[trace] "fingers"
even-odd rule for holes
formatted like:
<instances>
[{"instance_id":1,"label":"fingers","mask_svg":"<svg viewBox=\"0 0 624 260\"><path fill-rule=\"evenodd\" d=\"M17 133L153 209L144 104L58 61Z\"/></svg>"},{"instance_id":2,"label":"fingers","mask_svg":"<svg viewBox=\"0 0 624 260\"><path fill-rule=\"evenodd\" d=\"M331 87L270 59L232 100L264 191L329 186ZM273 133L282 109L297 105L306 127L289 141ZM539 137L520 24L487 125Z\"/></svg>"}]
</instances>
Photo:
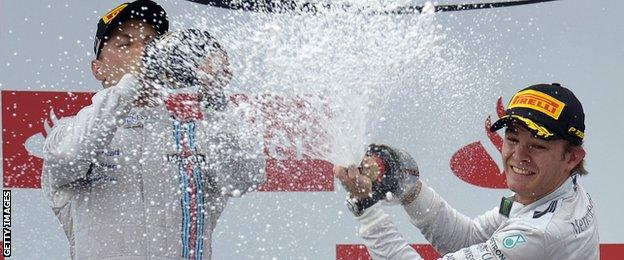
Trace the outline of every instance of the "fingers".
<instances>
[{"instance_id":1,"label":"fingers","mask_svg":"<svg viewBox=\"0 0 624 260\"><path fill-rule=\"evenodd\" d=\"M346 180L346 168L343 167L338 165L334 165L333 169L334 175L337 178L342 182L344 183Z\"/></svg>"},{"instance_id":2,"label":"fingers","mask_svg":"<svg viewBox=\"0 0 624 260\"><path fill-rule=\"evenodd\" d=\"M359 170L356 166L352 165L346 168L339 166L334 166L334 174L341 182L345 188L350 194L351 197L358 199L363 199L371 195L372 187L372 183L370 179L365 176L360 174Z\"/></svg>"},{"instance_id":3,"label":"fingers","mask_svg":"<svg viewBox=\"0 0 624 260\"><path fill-rule=\"evenodd\" d=\"M351 191L352 198L353 197L357 199L363 199L372 196L372 183L370 179L363 175L357 175L355 179L354 186L354 190Z\"/></svg>"},{"instance_id":4,"label":"fingers","mask_svg":"<svg viewBox=\"0 0 624 260\"><path fill-rule=\"evenodd\" d=\"M355 184L354 179L349 177L348 174L347 168L341 166L335 165L333 169L335 177L339 179L339 180L345 189L350 192L352 186L353 188Z\"/></svg>"},{"instance_id":5,"label":"fingers","mask_svg":"<svg viewBox=\"0 0 624 260\"><path fill-rule=\"evenodd\" d=\"M358 169L353 165L351 165L347 170L347 174L349 179L356 179L357 175L359 175L360 174Z\"/></svg>"}]
</instances>

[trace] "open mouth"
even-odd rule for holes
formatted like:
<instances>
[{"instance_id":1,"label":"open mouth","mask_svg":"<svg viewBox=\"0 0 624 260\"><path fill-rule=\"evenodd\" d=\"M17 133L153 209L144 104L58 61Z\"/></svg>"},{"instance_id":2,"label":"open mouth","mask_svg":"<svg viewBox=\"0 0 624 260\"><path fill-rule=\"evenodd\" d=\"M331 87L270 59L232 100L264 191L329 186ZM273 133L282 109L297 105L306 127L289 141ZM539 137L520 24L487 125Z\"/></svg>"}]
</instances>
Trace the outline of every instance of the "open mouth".
<instances>
[{"instance_id":1,"label":"open mouth","mask_svg":"<svg viewBox=\"0 0 624 260\"><path fill-rule=\"evenodd\" d=\"M535 172L528 170L529 169L513 166L511 166L511 168L515 174L522 175L528 176L529 175L534 175L535 173Z\"/></svg>"}]
</instances>

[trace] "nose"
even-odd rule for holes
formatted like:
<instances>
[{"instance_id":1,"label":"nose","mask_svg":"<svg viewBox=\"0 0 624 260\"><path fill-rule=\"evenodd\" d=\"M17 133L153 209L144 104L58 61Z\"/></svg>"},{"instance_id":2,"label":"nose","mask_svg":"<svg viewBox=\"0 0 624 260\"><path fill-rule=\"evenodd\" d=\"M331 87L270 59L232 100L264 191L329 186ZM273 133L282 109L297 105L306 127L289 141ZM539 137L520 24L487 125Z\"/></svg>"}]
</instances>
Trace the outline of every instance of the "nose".
<instances>
[{"instance_id":1,"label":"nose","mask_svg":"<svg viewBox=\"0 0 624 260\"><path fill-rule=\"evenodd\" d=\"M530 162L530 156L529 149L527 145L517 145L514 147L513 154L514 157L517 161L522 162Z\"/></svg>"}]
</instances>

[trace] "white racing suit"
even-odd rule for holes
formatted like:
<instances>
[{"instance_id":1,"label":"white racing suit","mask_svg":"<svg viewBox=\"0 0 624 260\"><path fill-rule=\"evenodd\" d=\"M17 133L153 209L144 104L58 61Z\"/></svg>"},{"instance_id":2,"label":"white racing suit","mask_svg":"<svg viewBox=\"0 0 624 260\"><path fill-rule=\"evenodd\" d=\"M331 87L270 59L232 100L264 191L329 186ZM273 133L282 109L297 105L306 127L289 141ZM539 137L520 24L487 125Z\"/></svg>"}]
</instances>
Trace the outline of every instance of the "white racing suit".
<instances>
[{"instance_id":1,"label":"white racing suit","mask_svg":"<svg viewBox=\"0 0 624 260\"><path fill-rule=\"evenodd\" d=\"M512 206L509 212L502 212L497 207L472 220L453 209L435 192L423 184L420 194L412 203L404 206L413 224L420 229L424 236L445 259L452 260L479 259L516 260L520 259L533 260L560 259L599 259L599 241L597 224L591 199L581 186L575 183L575 177L571 177L555 191L543 198L526 206L508 199ZM366 210L358 219L361 223L360 235L364 240L370 254L374 259L422 259L400 234L388 215L376 205Z\"/></svg>"},{"instance_id":2,"label":"white racing suit","mask_svg":"<svg viewBox=\"0 0 624 260\"><path fill-rule=\"evenodd\" d=\"M92 105L82 109L75 117L60 119L46 139L42 186L63 226L69 240L73 259L210 259L212 232L229 196L238 196L255 188L265 180L264 161L259 140L239 117L235 117L228 108L222 111L203 109L203 120L181 122L174 119L164 106L139 108L132 105L138 82L132 75L125 75L117 85L100 91L92 98Z\"/></svg>"}]
</instances>

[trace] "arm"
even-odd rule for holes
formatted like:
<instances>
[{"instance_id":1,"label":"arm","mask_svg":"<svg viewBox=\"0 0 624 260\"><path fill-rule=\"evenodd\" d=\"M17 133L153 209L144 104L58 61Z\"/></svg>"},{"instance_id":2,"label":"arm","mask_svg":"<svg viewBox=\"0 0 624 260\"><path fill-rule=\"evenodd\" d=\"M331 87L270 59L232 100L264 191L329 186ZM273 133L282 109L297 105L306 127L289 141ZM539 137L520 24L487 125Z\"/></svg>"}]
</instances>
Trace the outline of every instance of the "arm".
<instances>
[{"instance_id":1,"label":"arm","mask_svg":"<svg viewBox=\"0 0 624 260\"><path fill-rule=\"evenodd\" d=\"M520 222L511 224L503 227L492 235L485 241L466 246L455 251L445 254L442 259L453 260L484 259L505 259L514 260L549 259L545 249L544 233ZM371 256L375 259L422 259L420 255L408 244L399 232L389 216L382 211L377 206L373 206L365 211L363 215L357 218L361 222L360 235L364 240ZM462 235L458 233L455 235Z\"/></svg>"},{"instance_id":2,"label":"arm","mask_svg":"<svg viewBox=\"0 0 624 260\"><path fill-rule=\"evenodd\" d=\"M419 228L425 237L437 250L443 254L456 251L467 246L484 242L491 236L506 218L498 213L498 208L493 209L474 219L471 219L452 208L432 189L423 184L421 189L415 200L403 206L408 214L412 223Z\"/></svg>"},{"instance_id":3,"label":"arm","mask_svg":"<svg viewBox=\"0 0 624 260\"><path fill-rule=\"evenodd\" d=\"M473 220L461 214L452 208L431 189L422 184L418 179L419 173L415 162L409 154L384 145L370 145L367 154L372 160L365 158L360 166L361 170L352 166L348 170L339 166L334 168L335 173L352 197L361 201L348 204L363 225L359 232L374 258L421 259L416 253L404 240L388 216L366 201L378 204L381 196L388 198L387 193L395 194L398 199L404 207L413 222L440 253L447 254L447 259L474 259L474 255L481 249L483 259L489 259L485 253L492 251L496 243L488 249L486 243L488 238L500 239L492 235L505 223L506 218L499 214L496 208ZM380 173L383 178L379 181Z\"/></svg>"},{"instance_id":4,"label":"arm","mask_svg":"<svg viewBox=\"0 0 624 260\"><path fill-rule=\"evenodd\" d=\"M92 105L84 108L74 117L60 120L54 127L46 139L44 147L43 186L52 190L85 178L91 164L95 158L96 153L108 145L112 139L120 121L124 119L131 107L135 97L137 81L134 76L127 73L117 85L97 92L92 99Z\"/></svg>"},{"instance_id":5,"label":"arm","mask_svg":"<svg viewBox=\"0 0 624 260\"><path fill-rule=\"evenodd\" d=\"M355 218L362 224L359 230L359 235L362 237L370 255L374 259L410 259L419 260L423 258L411 247L399 232L389 216L382 211L379 207L379 205L372 206L374 207L369 208L360 216Z\"/></svg>"}]
</instances>

